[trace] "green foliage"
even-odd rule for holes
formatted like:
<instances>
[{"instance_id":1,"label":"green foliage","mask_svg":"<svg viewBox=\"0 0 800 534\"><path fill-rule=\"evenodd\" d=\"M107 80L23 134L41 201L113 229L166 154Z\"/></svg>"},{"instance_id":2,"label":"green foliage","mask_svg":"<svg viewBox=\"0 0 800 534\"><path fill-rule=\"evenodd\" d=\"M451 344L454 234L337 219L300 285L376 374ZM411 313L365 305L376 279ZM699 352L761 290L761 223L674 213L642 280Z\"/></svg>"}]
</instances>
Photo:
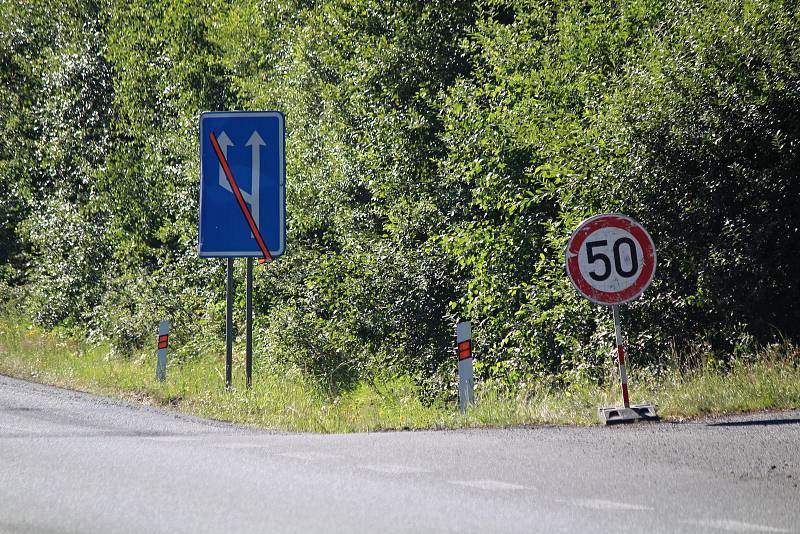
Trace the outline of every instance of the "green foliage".
<instances>
[{"instance_id":1,"label":"green foliage","mask_svg":"<svg viewBox=\"0 0 800 534\"><path fill-rule=\"evenodd\" d=\"M353 388L363 377L409 375L430 395L453 393L452 330L456 319L472 319L481 376L503 388L538 381L579 384L604 379L612 336L609 313L578 297L563 272L563 251L570 233L586 215L616 210L637 217L655 238L660 258L655 283L643 298L622 310L634 363L669 366L671 347L702 339L723 362L745 341L800 337L799 218L800 74L797 50L800 17L796 4L774 0L626 1L437 0L429 3L364 0L247 0L242 2L81 0L24 2L0 0L4 14L0 31L0 285L25 292L32 316L46 327L69 326L109 340L117 352L131 355L151 337L159 318L170 318L182 359L221 347L224 312L222 262L196 258L198 193L197 120L201 111L220 109L279 109L287 115L288 252L276 264L256 269L257 350L267 369L295 368L330 394Z\"/></svg>"},{"instance_id":2,"label":"green foliage","mask_svg":"<svg viewBox=\"0 0 800 534\"><path fill-rule=\"evenodd\" d=\"M521 5L490 2L471 39L465 43L474 56L474 76L451 89L444 107L446 119L444 136L450 149L445 161L446 179L463 184L466 210L455 212L455 223L442 239L449 252L455 256L466 279L466 295L461 301L467 315L482 322L477 334L486 369L515 383L531 373L535 375L560 373L568 380L576 373L599 371L610 342L607 316L578 298L563 272L563 251L570 233L584 217L599 212L625 209L616 187L607 180L608 167L621 157L618 146L607 142L603 118L611 85L625 74L625 65L636 49L648 40L655 15L634 1L612 9L602 2Z\"/></svg>"},{"instance_id":3,"label":"green foliage","mask_svg":"<svg viewBox=\"0 0 800 534\"><path fill-rule=\"evenodd\" d=\"M4 22L3 33L9 38L5 56L3 95L15 105L2 111L3 148L0 163L0 183L6 186L0 204L5 217L2 235L22 237L3 247L5 260L9 262L4 270L12 280L28 279L33 315L44 325L84 326L103 291L100 276L109 252L104 233L105 217L96 200L94 178L110 149L112 141L108 126L110 121L110 70L103 56L103 14L96 2L75 0L70 2L7 3L9 17Z\"/></svg>"},{"instance_id":4,"label":"green foliage","mask_svg":"<svg viewBox=\"0 0 800 534\"><path fill-rule=\"evenodd\" d=\"M395 3L345 1L323 3L289 12L283 6L243 4L218 21L216 42L224 49L223 60L231 70L231 82L243 107L284 109L288 112L287 175L301 178L288 180L289 254L278 263L288 263L302 275L279 266L264 290L278 294L270 296L265 347L276 359L293 361L326 387L348 386L360 374L391 370L429 378L448 357L452 325L443 320L449 302L457 297L449 260L431 237L448 225L436 202L435 158L443 149L436 134L441 128L435 111L436 97L468 66L458 48L458 39L471 21L467 2ZM278 44L264 38L262 58L254 59L252 43L266 32L282 37ZM248 31L238 32L244 21Z\"/></svg>"},{"instance_id":5,"label":"green foliage","mask_svg":"<svg viewBox=\"0 0 800 534\"><path fill-rule=\"evenodd\" d=\"M800 60L795 49L800 35L797 8L778 2L719 2L704 8L696 3L683 6L667 20L669 31L663 35L645 60L649 69L631 72L626 81L626 97L614 103L618 128L627 151L627 168L617 165L616 174L630 193L638 215L657 237L661 259L659 281L652 296L662 304L645 314L636 327L655 321L654 310L660 314L654 334L656 340L681 329L693 334L704 332L716 346L731 350L739 336L746 331L763 341L780 332L795 338L800 317L800 289L796 281L800 261L793 251L800 246L800 212L796 209L800 193L800 120Z\"/></svg>"}]
</instances>

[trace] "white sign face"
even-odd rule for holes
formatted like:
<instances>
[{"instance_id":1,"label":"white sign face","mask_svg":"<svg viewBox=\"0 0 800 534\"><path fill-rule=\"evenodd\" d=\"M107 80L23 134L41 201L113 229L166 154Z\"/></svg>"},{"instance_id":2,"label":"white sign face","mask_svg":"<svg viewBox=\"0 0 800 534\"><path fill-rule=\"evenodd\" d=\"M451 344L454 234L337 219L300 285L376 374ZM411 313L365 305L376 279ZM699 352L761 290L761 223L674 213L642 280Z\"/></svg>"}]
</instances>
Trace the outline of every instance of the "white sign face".
<instances>
[{"instance_id":1,"label":"white sign face","mask_svg":"<svg viewBox=\"0 0 800 534\"><path fill-rule=\"evenodd\" d=\"M641 271L643 263L643 256L642 249L632 234L623 229L612 227L603 227L589 234L584 243L578 252L578 264L582 277L594 288L604 292L620 292L633 285Z\"/></svg>"},{"instance_id":2,"label":"white sign face","mask_svg":"<svg viewBox=\"0 0 800 534\"><path fill-rule=\"evenodd\" d=\"M649 284L654 276L656 259L654 244L648 233L634 220L622 215L614 214L605 214L589 218L581 224L571 238L566 251L567 271L573 284L579 292L594 302L602 304L619 304L633 299L639 296Z\"/></svg>"}]
</instances>

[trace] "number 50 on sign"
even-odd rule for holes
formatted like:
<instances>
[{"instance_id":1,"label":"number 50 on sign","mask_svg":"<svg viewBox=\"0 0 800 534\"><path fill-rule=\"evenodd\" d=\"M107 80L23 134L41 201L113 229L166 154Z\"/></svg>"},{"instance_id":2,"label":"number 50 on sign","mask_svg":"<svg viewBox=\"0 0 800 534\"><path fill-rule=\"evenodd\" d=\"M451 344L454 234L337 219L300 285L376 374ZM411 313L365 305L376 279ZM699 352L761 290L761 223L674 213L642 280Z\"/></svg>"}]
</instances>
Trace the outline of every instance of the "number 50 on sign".
<instances>
[{"instance_id":1,"label":"number 50 on sign","mask_svg":"<svg viewBox=\"0 0 800 534\"><path fill-rule=\"evenodd\" d=\"M570 279L577 290L588 299L598 304L611 305L621 304L637 298L651 282L655 273L656 259L655 247L652 238L641 225L629 217L618 214L602 214L587 219L581 223L569 241L566 252L566 266Z\"/></svg>"}]
</instances>

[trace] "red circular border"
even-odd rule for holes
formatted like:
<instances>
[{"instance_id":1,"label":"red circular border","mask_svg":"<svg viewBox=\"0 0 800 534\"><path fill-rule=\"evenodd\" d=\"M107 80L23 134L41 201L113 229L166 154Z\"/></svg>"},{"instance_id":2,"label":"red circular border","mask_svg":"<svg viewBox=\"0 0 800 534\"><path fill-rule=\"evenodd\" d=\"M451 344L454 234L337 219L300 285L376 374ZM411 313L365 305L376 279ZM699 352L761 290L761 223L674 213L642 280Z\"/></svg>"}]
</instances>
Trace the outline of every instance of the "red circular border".
<instances>
[{"instance_id":1,"label":"red circular border","mask_svg":"<svg viewBox=\"0 0 800 534\"><path fill-rule=\"evenodd\" d=\"M591 301L599 304L612 305L624 303L637 298L647 287L654 277L656 261L655 245L652 239L645 229L636 221L626 216L617 214L603 214L591 217L582 222L569 241L566 251L566 267L570 279L577 290ZM628 232L634 237L642 248L643 258L642 270L634 283L624 290L617 292L608 292L597 289L590 285L583 276L578 265L578 252L588 236L595 231L605 227L616 227Z\"/></svg>"}]
</instances>

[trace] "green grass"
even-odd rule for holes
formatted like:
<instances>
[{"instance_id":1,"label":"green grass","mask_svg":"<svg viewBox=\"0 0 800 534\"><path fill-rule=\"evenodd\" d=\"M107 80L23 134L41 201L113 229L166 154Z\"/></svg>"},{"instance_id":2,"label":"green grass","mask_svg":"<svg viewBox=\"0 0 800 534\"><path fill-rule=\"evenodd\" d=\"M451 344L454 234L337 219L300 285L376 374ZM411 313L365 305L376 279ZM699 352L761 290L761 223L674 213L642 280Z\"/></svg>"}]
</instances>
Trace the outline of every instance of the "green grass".
<instances>
[{"instance_id":1,"label":"green grass","mask_svg":"<svg viewBox=\"0 0 800 534\"><path fill-rule=\"evenodd\" d=\"M202 355L181 363L170 363L166 382L158 383L154 375L154 351L132 358L115 358L108 347L76 341L37 329L24 322L5 317L0 320L0 373L12 376L178 410L195 415L282 430L322 432L344 432L389 429L449 428L535 424L597 424L597 408L619 403L618 385L610 379L607 386L580 384L558 391L542 386L504 394L488 383L476 386L477 405L462 416L451 402L423 403L418 389L409 378L397 378L380 382L360 384L355 390L330 399L296 373L275 374L261 369L255 376L253 389L245 390L241 365L234 368L234 376L239 379L229 391L224 388L222 359ZM674 419L703 415L773 409L800 407L800 351L790 344L769 346L728 368L708 365L663 373L657 377L645 371L631 372L631 397L634 402L655 402L662 417Z\"/></svg>"}]
</instances>

